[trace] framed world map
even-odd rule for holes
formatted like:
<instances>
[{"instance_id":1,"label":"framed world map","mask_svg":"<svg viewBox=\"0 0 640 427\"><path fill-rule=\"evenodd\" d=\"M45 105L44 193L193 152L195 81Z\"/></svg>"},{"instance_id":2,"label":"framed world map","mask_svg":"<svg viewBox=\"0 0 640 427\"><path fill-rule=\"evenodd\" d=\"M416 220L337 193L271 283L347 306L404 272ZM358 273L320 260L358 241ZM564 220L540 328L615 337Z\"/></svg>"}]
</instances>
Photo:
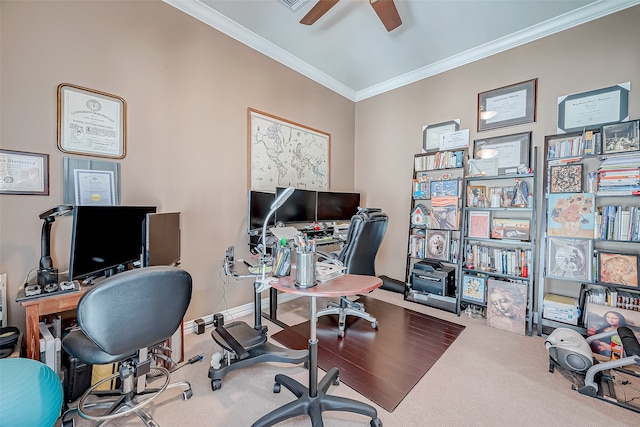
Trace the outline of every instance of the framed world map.
<instances>
[{"instance_id":1,"label":"framed world map","mask_svg":"<svg viewBox=\"0 0 640 427\"><path fill-rule=\"evenodd\" d=\"M318 190L329 190L330 154L330 134L283 119L273 115L249 108L248 113L248 120L249 186L251 190L272 192L277 187L293 187L301 189Z\"/></svg>"}]
</instances>

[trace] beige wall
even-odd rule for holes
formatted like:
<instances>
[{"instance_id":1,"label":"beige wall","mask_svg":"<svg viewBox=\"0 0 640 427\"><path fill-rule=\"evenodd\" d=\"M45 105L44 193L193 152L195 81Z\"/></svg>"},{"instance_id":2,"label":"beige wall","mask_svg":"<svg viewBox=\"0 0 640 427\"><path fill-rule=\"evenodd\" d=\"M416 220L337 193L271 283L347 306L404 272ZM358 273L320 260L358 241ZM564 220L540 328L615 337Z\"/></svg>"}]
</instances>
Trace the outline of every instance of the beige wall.
<instances>
[{"instance_id":1,"label":"beige wall","mask_svg":"<svg viewBox=\"0 0 640 427\"><path fill-rule=\"evenodd\" d=\"M38 264L41 221L37 214L62 202L62 154L56 148L56 86L62 82L76 84L123 96L128 105L128 136L127 157L121 161L122 204L156 204L160 211L183 211L183 267L193 274L195 289L187 320L225 309L219 266L227 246L234 244L241 257L246 255L246 110L249 106L328 132L332 134L331 181L333 190L361 190L367 205L381 207L391 215L389 228L378 258L377 273L404 280L413 154L420 152L422 125L459 118L473 139L532 130L535 145L541 145L545 135L555 133L556 97L631 81L630 117L639 118L640 100L636 86L640 80L639 33L640 7L636 7L355 104L159 1L133 2L0 2L1 66L1 113L0 132L2 148L50 154L51 196L0 196L0 271L9 275L10 323L23 327L25 312L12 301L26 274ZM477 93L533 78L539 78L537 123L477 134L475 130ZM54 263L62 269L68 266L70 218L61 218L53 225ZM231 282L225 292L228 308L250 302L251 286Z\"/></svg>"},{"instance_id":2,"label":"beige wall","mask_svg":"<svg viewBox=\"0 0 640 427\"><path fill-rule=\"evenodd\" d=\"M194 277L194 292L187 320L224 310L223 293L229 308L251 302L251 283L231 282L224 291L219 269L227 246L234 245L239 256L248 256L246 229L247 151L247 107L251 107L331 133L331 185L333 190L353 190L354 138L355 107L352 102L160 1L97 2L59 1L1 2L1 148L50 154L50 196L0 195L0 271L8 274L9 321L16 326L24 327L24 310L14 302L17 291L28 272L39 264L40 248L41 212L62 203L62 168L64 155L56 147L56 86L61 83L69 83L119 95L127 101L127 156L121 160L121 203L132 205L157 205L159 211L182 211L182 265ZM61 271L68 267L71 221L67 216L53 223L53 260Z\"/></svg>"},{"instance_id":3,"label":"beige wall","mask_svg":"<svg viewBox=\"0 0 640 427\"><path fill-rule=\"evenodd\" d=\"M422 126L460 118L462 129L470 129L470 140L528 131L532 131L534 146L544 147L544 136L556 133L557 97L627 82L632 82L629 109L631 118L640 118L640 56L637 49L640 38L640 5L557 34L360 102L356 103L356 189L366 193L369 204L382 207L390 216L390 224L378 258L377 273L404 280L407 250L413 155L420 152L422 145ZM477 133L476 128L477 93L538 77L537 123ZM542 166L542 149L537 163Z\"/></svg>"}]
</instances>

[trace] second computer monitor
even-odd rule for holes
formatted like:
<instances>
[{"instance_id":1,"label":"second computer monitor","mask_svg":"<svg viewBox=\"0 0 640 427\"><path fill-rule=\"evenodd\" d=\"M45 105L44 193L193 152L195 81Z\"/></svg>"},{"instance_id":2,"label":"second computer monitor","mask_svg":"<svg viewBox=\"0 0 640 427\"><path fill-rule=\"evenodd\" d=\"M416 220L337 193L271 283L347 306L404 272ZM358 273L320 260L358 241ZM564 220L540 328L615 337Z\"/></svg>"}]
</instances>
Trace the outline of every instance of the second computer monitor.
<instances>
[{"instance_id":1,"label":"second computer monitor","mask_svg":"<svg viewBox=\"0 0 640 427\"><path fill-rule=\"evenodd\" d=\"M312 223L316 220L315 216L316 212L316 199L317 191L296 189L288 199L284 202L282 206L277 209L275 216L277 222L288 223ZM286 189L282 187L276 187L276 198Z\"/></svg>"},{"instance_id":2,"label":"second computer monitor","mask_svg":"<svg viewBox=\"0 0 640 427\"><path fill-rule=\"evenodd\" d=\"M319 191L317 198L317 221L347 221L351 220L351 217L357 213L360 205L360 193L353 193L327 192Z\"/></svg>"}]
</instances>

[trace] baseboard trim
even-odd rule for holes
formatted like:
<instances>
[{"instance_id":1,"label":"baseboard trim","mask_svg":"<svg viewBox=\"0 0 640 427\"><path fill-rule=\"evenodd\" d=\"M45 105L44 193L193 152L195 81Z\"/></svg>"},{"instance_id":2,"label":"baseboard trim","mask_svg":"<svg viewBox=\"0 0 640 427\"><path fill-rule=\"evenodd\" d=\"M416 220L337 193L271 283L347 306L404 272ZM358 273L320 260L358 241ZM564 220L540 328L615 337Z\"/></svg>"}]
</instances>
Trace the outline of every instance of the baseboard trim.
<instances>
[{"instance_id":1,"label":"baseboard trim","mask_svg":"<svg viewBox=\"0 0 640 427\"><path fill-rule=\"evenodd\" d=\"M231 308L221 312L224 316L225 323L229 322L240 317L253 314L254 304L252 302L243 305ZM278 304L298 298L300 295L286 293L278 294ZM195 321L195 319L184 322L184 335L192 334ZM215 313L211 313L210 315L198 318L204 320L205 324L205 330L211 328L213 325L213 317ZM261 308L264 310L269 308L269 298L263 298L261 301Z\"/></svg>"}]
</instances>

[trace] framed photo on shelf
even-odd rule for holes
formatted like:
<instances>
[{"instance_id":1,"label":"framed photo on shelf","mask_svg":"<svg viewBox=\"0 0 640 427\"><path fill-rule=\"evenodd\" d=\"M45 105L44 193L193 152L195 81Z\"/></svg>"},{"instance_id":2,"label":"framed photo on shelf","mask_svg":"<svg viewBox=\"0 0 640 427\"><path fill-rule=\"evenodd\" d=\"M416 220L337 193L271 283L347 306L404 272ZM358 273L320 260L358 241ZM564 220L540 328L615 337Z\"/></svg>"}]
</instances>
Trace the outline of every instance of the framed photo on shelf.
<instances>
[{"instance_id":1,"label":"framed photo on shelf","mask_svg":"<svg viewBox=\"0 0 640 427\"><path fill-rule=\"evenodd\" d=\"M602 127L602 136L603 140L602 149L602 154L607 154L627 152L638 151L640 150L640 120L635 120L633 121L625 122L608 125Z\"/></svg>"},{"instance_id":2,"label":"framed photo on shelf","mask_svg":"<svg viewBox=\"0 0 640 427\"><path fill-rule=\"evenodd\" d=\"M446 196L444 197L432 197L431 202L431 208L429 215L428 228L432 229L449 230L459 230L458 207L458 197L454 196Z\"/></svg>"},{"instance_id":3,"label":"framed photo on shelf","mask_svg":"<svg viewBox=\"0 0 640 427\"><path fill-rule=\"evenodd\" d=\"M118 96L79 86L68 84L59 84L57 94L57 145L61 152L120 159L126 156L126 103L124 99Z\"/></svg>"},{"instance_id":4,"label":"framed photo on shelf","mask_svg":"<svg viewBox=\"0 0 640 427\"><path fill-rule=\"evenodd\" d=\"M579 193L583 191L583 164L579 163L571 163L573 164L555 165L550 166L550 182L549 193Z\"/></svg>"},{"instance_id":5,"label":"framed photo on shelf","mask_svg":"<svg viewBox=\"0 0 640 427\"><path fill-rule=\"evenodd\" d=\"M588 282L592 282L593 250L593 240L589 239L573 239L554 237L547 237L547 264L546 277Z\"/></svg>"},{"instance_id":6,"label":"framed photo on shelf","mask_svg":"<svg viewBox=\"0 0 640 427\"><path fill-rule=\"evenodd\" d=\"M450 244L450 231L429 229L426 230L425 253L425 258L428 258L448 261L450 256L449 252Z\"/></svg>"},{"instance_id":7,"label":"framed photo on shelf","mask_svg":"<svg viewBox=\"0 0 640 427\"><path fill-rule=\"evenodd\" d=\"M512 185L511 187L490 187L490 196L491 207L511 207L513 199L515 189Z\"/></svg>"},{"instance_id":8,"label":"framed photo on shelf","mask_svg":"<svg viewBox=\"0 0 640 427\"><path fill-rule=\"evenodd\" d=\"M613 86L575 94L558 97L558 113L557 134L596 129L606 124L629 120L629 95L631 83L627 82Z\"/></svg>"},{"instance_id":9,"label":"framed photo on shelf","mask_svg":"<svg viewBox=\"0 0 640 427\"><path fill-rule=\"evenodd\" d=\"M481 131L535 122L536 118L537 79L534 79L522 82L480 93L478 95L477 130Z\"/></svg>"},{"instance_id":10,"label":"framed photo on shelf","mask_svg":"<svg viewBox=\"0 0 640 427\"><path fill-rule=\"evenodd\" d=\"M443 137L443 135L458 131L460 124L460 119L429 125L423 126L423 152L437 152L440 148L440 143Z\"/></svg>"},{"instance_id":11,"label":"framed photo on shelf","mask_svg":"<svg viewBox=\"0 0 640 427\"><path fill-rule=\"evenodd\" d=\"M492 219L491 233L490 237L493 239L509 239L525 241L530 241L530 219L496 218Z\"/></svg>"},{"instance_id":12,"label":"framed photo on shelf","mask_svg":"<svg viewBox=\"0 0 640 427\"><path fill-rule=\"evenodd\" d=\"M597 282L607 284L619 285L633 287L638 287L638 266L640 261L640 257L635 254L629 254L600 251L598 253L598 273Z\"/></svg>"},{"instance_id":13,"label":"framed photo on shelf","mask_svg":"<svg viewBox=\"0 0 640 427\"><path fill-rule=\"evenodd\" d=\"M461 296L463 300L481 304L485 304L486 300L486 278L470 274L462 274L462 292Z\"/></svg>"},{"instance_id":14,"label":"framed photo on shelf","mask_svg":"<svg viewBox=\"0 0 640 427\"><path fill-rule=\"evenodd\" d=\"M498 160L498 175L509 174L515 174L519 172L521 168L530 169L531 132L522 132L524 133L514 134L484 139L474 141L474 159L489 159L494 158Z\"/></svg>"},{"instance_id":15,"label":"framed photo on shelf","mask_svg":"<svg viewBox=\"0 0 640 427\"><path fill-rule=\"evenodd\" d=\"M33 195L49 195L49 155L47 154L18 151L0 149L0 194Z\"/></svg>"},{"instance_id":16,"label":"framed photo on shelf","mask_svg":"<svg viewBox=\"0 0 640 427\"><path fill-rule=\"evenodd\" d=\"M466 203L467 207L480 207L484 206L488 203L487 196L487 191L486 186L468 185L467 188L467 196Z\"/></svg>"},{"instance_id":17,"label":"framed photo on shelf","mask_svg":"<svg viewBox=\"0 0 640 427\"><path fill-rule=\"evenodd\" d=\"M492 327L525 336L527 297L527 283L522 283L510 282L493 279L487 279L487 325Z\"/></svg>"},{"instance_id":18,"label":"framed photo on shelf","mask_svg":"<svg viewBox=\"0 0 640 427\"><path fill-rule=\"evenodd\" d=\"M430 186L430 196L433 197L454 196L457 197L459 196L459 191L460 181L456 179L449 179L445 180L432 180L429 182Z\"/></svg>"},{"instance_id":19,"label":"framed photo on shelf","mask_svg":"<svg viewBox=\"0 0 640 427\"><path fill-rule=\"evenodd\" d=\"M578 193L572 194L556 193L548 195L547 228L547 234L550 236L559 236L583 238L593 238L595 224L594 193Z\"/></svg>"},{"instance_id":20,"label":"framed photo on shelf","mask_svg":"<svg viewBox=\"0 0 640 427\"><path fill-rule=\"evenodd\" d=\"M490 234L490 211L470 211L468 215L468 237L473 238L489 238Z\"/></svg>"}]
</instances>

